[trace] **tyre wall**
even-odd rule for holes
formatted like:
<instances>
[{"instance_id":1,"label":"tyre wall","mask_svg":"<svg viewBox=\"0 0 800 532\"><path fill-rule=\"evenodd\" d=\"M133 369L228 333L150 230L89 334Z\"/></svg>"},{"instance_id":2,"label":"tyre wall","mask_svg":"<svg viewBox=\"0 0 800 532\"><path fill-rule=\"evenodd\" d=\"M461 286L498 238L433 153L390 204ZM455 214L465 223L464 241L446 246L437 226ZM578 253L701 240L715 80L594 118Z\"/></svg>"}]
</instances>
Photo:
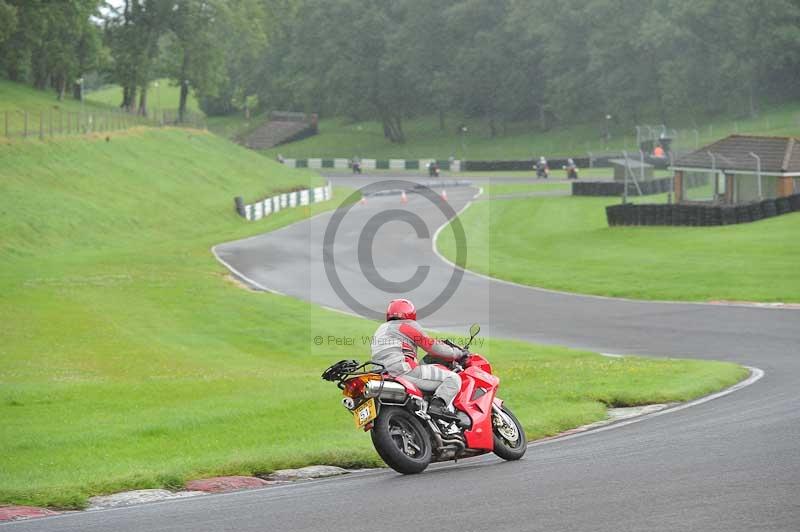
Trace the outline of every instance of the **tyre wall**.
<instances>
[{"instance_id":1,"label":"tyre wall","mask_svg":"<svg viewBox=\"0 0 800 532\"><path fill-rule=\"evenodd\" d=\"M791 196L736 205L676 204L632 204L612 205L606 207L607 222L609 226L714 226L747 223L795 212L800 212L800 193Z\"/></svg>"},{"instance_id":2,"label":"tyre wall","mask_svg":"<svg viewBox=\"0 0 800 532\"><path fill-rule=\"evenodd\" d=\"M572 195L577 196L609 196L618 197L623 195L625 186L622 182L614 181L574 181L572 184ZM642 195L649 195L672 192L672 177L666 177L651 180L638 182ZM703 186L708 183L708 176L701 176L692 175L687 177L686 188L694 188ZM634 183L629 181L627 193L630 196L638 195L638 191Z\"/></svg>"}]
</instances>

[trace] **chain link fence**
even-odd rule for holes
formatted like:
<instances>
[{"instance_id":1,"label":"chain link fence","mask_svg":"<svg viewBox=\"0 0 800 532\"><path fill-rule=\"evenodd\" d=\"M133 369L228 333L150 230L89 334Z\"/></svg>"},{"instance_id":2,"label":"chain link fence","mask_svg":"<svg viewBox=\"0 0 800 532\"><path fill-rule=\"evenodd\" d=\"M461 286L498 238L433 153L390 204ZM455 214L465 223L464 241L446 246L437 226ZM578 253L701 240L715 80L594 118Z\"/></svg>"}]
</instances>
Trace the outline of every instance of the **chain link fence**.
<instances>
[{"instance_id":1,"label":"chain link fence","mask_svg":"<svg viewBox=\"0 0 800 532\"><path fill-rule=\"evenodd\" d=\"M129 113L123 110L100 110L70 111L58 109L38 110L7 110L0 112L0 135L9 138L35 138L42 139L50 137L119 131L141 126L155 127L172 126L192 127L205 129L207 124L204 114L186 111L181 118L178 110L162 110L154 112L147 116Z\"/></svg>"}]
</instances>

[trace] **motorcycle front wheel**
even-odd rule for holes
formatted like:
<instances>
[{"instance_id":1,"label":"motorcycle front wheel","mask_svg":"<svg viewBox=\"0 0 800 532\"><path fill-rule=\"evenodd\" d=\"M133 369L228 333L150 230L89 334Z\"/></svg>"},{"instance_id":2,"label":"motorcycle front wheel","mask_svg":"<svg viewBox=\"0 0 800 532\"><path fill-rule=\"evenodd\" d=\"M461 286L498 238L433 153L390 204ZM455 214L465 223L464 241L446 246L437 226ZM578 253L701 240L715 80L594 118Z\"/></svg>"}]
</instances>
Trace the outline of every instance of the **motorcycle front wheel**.
<instances>
[{"instance_id":1,"label":"motorcycle front wheel","mask_svg":"<svg viewBox=\"0 0 800 532\"><path fill-rule=\"evenodd\" d=\"M504 404L502 408L493 407L492 418L494 449L494 453L498 456L508 461L519 460L524 455L527 449L527 440L523 429L520 423L510 410Z\"/></svg>"},{"instance_id":2,"label":"motorcycle front wheel","mask_svg":"<svg viewBox=\"0 0 800 532\"><path fill-rule=\"evenodd\" d=\"M430 463L432 451L431 439L426 429L418 418L408 411L400 407L383 406L371 432L372 442L377 452L387 465L396 471L403 474L414 474L422 472Z\"/></svg>"}]
</instances>

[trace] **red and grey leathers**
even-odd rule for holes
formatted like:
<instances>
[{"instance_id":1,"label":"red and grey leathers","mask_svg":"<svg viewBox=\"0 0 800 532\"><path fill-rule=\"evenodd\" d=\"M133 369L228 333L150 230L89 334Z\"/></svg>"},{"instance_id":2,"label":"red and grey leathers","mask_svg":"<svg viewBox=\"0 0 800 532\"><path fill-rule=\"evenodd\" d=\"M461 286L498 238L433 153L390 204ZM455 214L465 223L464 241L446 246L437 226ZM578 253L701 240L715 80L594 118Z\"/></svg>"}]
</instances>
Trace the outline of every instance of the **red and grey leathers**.
<instances>
[{"instance_id":1,"label":"red and grey leathers","mask_svg":"<svg viewBox=\"0 0 800 532\"><path fill-rule=\"evenodd\" d=\"M416 356L418 346L433 357L443 361L459 360L463 355L462 351L430 337L425 333L415 320L392 320L382 324L377 330L372 340L372 361L383 365L391 376L401 376L417 385L424 392L433 392L434 397L441 398L449 408L460 388L461 380L457 374L444 368L427 364L419 365Z\"/></svg>"}]
</instances>

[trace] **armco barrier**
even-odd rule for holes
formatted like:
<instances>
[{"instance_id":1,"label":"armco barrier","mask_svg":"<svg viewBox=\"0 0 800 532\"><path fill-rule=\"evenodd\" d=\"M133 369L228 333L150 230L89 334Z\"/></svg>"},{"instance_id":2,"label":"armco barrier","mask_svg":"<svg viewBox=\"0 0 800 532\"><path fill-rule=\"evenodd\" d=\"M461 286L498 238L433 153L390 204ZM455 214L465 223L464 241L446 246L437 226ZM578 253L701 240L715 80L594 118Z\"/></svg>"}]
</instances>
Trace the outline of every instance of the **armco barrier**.
<instances>
[{"instance_id":1,"label":"armco barrier","mask_svg":"<svg viewBox=\"0 0 800 532\"><path fill-rule=\"evenodd\" d=\"M234 198L237 213L249 221L255 221L286 208L293 208L299 206L306 206L310 204L319 202L326 201L332 198L332 185L329 181L327 185L310 189L303 189L279 194L259 201L252 204L245 205L241 197Z\"/></svg>"},{"instance_id":2,"label":"armco barrier","mask_svg":"<svg viewBox=\"0 0 800 532\"><path fill-rule=\"evenodd\" d=\"M525 160L502 160L480 161L471 160L463 162L463 169L466 171L532 171L536 161L533 159ZM548 159L548 165L550 169L559 169L567 165L567 158L561 159ZM590 160L584 157L574 158L572 159L579 168L585 168L590 166ZM596 167L601 166L611 166L607 161L605 165L592 164Z\"/></svg>"},{"instance_id":3,"label":"armco barrier","mask_svg":"<svg viewBox=\"0 0 800 532\"><path fill-rule=\"evenodd\" d=\"M747 223L793 212L800 212L800 193L791 196L777 199L767 199L760 201L737 205L685 204L624 204L607 206L606 211L608 226L714 226Z\"/></svg>"},{"instance_id":4,"label":"armco barrier","mask_svg":"<svg viewBox=\"0 0 800 532\"><path fill-rule=\"evenodd\" d=\"M377 169L382 170L423 170L427 169L427 164L435 160L433 159L387 159L383 160L369 159L361 159L361 166L363 170ZM284 165L291 168L299 168L326 169L330 168L343 169L351 168L351 160L343 158L310 158L302 159L286 158L282 160ZM436 160L441 170L450 170L457 172L462 170L462 162L457 160L452 161L445 159L443 160Z\"/></svg>"}]
</instances>

